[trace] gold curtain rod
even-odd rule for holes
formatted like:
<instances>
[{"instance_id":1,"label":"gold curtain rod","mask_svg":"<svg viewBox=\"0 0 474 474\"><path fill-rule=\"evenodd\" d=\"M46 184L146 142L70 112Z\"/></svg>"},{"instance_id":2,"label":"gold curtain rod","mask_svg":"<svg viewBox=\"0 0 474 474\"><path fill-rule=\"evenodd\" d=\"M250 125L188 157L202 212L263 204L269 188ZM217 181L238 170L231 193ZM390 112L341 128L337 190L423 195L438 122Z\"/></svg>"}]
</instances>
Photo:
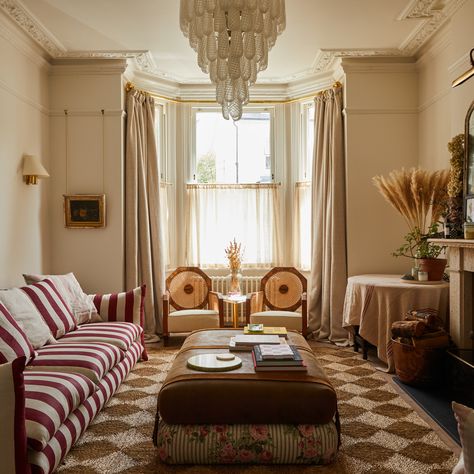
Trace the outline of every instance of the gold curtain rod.
<instances>
[{"instance_id":1,"label":"gold curtain rod","mask_svg":"<svg viewBox=\"0 0 474 474\"><path fill-rule=\"evenodd\" d=\"M201 100L191 99L187 100L179 99L175 99L137 88L133 83L127 82L125 88L126 92L133 90L149 95L154 98L165 101L173 103L186 103L209 104L217 104L216 100ZM249 101L249 104L288 104L296 102L304 101L312 99L330 89L342 87L342 84L337 80L330 88L318 92L314 94L285 100L253 100Z\"/></svg>"}]
</instances>

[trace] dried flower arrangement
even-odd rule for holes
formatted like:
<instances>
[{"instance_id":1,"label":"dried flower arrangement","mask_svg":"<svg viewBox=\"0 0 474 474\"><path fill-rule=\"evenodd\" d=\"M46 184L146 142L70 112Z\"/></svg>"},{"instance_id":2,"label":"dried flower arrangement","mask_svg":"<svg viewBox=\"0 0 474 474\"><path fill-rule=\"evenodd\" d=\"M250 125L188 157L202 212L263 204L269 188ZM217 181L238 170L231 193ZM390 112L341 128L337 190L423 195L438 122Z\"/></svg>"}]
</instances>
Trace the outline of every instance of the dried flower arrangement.
<instances>
[{"instance_id":1,"label":"dried flower arrangement","mask_svg":"<svg viewBox=\"0 0 474 474\"><path fill-rule=\"evenodd\" d=\"M429 237L436 235L439 221L446 208L446 192L449 176L448 170L430 171L415 168L407 169L403 168L399 170L395 170L389 173L388 177L374 176L373 181L379 191L384 197L404 218L409 228L409 232L405 237L406 243L394 252L393 256L405 256L415 258L437 258L443 248L427 241Z\"/></svg>"},{"instance_id":2,"label":"dried flower arrangement","mask_svg":"<svg viewBox=\"0 0 474 474\"><path fill-rule=\"evenodd\" d=\"M235 238L229 242L229 246L225 250L226 256L229 262L229 265L231 272L237 271L240 269L243 257L243 250L241 247L241 243L237 243Z\"/></svg>"},{"instance_id":3,"label":"dried flower arrangement","mask_svg":"<svg viewBox=\"0 0 474 474\"><path fill-rule=\"evenodd\" d=\"M456 238L461 237L463 233L463 184L464 162L464 134L458 134L448 143L447 148L451 154L450 165L450 174L448 186L448 211L445 224L447 237Z\"/></svg>"}]
</instances>

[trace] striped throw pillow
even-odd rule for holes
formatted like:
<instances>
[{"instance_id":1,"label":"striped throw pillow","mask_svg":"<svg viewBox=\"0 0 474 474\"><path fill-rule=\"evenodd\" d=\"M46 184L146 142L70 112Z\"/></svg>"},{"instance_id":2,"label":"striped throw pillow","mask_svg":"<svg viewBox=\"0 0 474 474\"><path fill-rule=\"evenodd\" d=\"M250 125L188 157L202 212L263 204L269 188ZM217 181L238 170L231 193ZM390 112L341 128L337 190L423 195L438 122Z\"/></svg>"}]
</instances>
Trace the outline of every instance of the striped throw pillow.
<instances>
[{"instance_id":1,"label":"striped throw pillow","mask_svg":"<svg viewBox=\"0 0 474 474\"><path fill-rule=\"evenodd\" d=\"M146 284L126 292L99 295L94 295L93 300L95 306L99 314L103 321L109 321L130 322L144 328L144 300L146 292ZM144 342L144 333L142 330L141 337L141 342L143 347L142 360L148 360Z\"/></svg>"},{"instance_id":2,"label":"striped throw pillow","mask_svg":"<svg viewBox=\"0 0 474 474\"><path fill-rule=\"evenodd\" d=\"M26 365L35 355L34 350L25 333L18 323L17 323L8 310L1 302L0 305L0 364L14 360L19 357L26 356Z\"/></svg>"},{"instance_id":3,"label":"striped throw pillow","mask_svg":"<svg viewBox=\"0 0 474 474\"><path fill-rule=\"evenodd\" d=\"M59 338L65 334L77 328L71 309L64 300L51 280L45 278L45 280L21 288L22 291L26 293L39 312L51 331L54 338Z\"/></svg>"},{"instance_id":4,"label":"striped throw pillow","mask_svg":"<svg viewBox=\"0 0 474 474\"><path fill-rule=\"evenodd\" d=\"M30 471L27 461L27 452L25 420L25 405L23 371L25 364L25 357L21 357L10 362L0 365L0 399L2 404L0 430L0 446L1 472L10 473L29 473Z\"/></svg>"}]
</instances>

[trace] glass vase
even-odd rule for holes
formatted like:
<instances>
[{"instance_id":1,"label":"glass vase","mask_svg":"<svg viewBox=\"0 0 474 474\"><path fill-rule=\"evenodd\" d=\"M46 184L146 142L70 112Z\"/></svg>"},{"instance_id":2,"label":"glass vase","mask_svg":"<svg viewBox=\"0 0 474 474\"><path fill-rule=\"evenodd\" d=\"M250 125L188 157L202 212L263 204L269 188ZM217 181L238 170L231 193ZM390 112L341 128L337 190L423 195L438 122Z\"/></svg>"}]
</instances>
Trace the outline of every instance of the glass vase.
<instances>
[{"instance_id":1,"label":"glass vase","mask_svg":"<svg viewBox=\"0 0 474 474\"><path fill-rule=\"evenodd\" d=\"M231 270L231 272L229 276L228 275L229 280L228 293L230 295L241 295L241 285L242 275L239 268L234 270Z\"/></svg>"}]
</instances>

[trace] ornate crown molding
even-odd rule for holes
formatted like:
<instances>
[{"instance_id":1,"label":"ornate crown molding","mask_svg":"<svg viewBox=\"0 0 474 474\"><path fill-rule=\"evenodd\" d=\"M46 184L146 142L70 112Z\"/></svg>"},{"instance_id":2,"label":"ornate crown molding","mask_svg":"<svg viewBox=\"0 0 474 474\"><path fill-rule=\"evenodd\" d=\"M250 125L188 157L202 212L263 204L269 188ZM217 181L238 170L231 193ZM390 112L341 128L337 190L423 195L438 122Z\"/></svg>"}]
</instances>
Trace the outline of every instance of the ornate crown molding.
<instances>
[{"instance_id":1,"label":"ornate crown molding","mask_svg":"<svg viewBox=\"0 0 474 474\"><path fill-rule=\"evenodd\" d=\"M17 0L0 0L0 8L21 28L48 53L52 57L54 57L65 52L66 48L44 27L24 5Z\"/></svg>"},{"instance_id":2,"label":"ornate crown molding","mask_svg":"<svg viewBox=\"0 0 474 474\"><path fill-rule=\"evenodd\" d=\"M337 58L386 57L406 57L414 56L436 31L464 4L467 0L446 0L443 4L436 0L411 0L397 18L400 21L411 19L417 19L423 21L398 48L380 49L322 49L318 51L311 67L294 74L276 79L263 77L259 82L263 84L288 83L302 81L333 70L337 64ZM68 51L19 0L0 0L0 8L39 45L49 54L52 59L132 59L136 70L161 80L187 85L192 84L197 85L208 83L203 78L182 78L161 71L157 66L150 51L143 50L133 51L128 50L120 51Z\"/></svg>"}]
</instances>

